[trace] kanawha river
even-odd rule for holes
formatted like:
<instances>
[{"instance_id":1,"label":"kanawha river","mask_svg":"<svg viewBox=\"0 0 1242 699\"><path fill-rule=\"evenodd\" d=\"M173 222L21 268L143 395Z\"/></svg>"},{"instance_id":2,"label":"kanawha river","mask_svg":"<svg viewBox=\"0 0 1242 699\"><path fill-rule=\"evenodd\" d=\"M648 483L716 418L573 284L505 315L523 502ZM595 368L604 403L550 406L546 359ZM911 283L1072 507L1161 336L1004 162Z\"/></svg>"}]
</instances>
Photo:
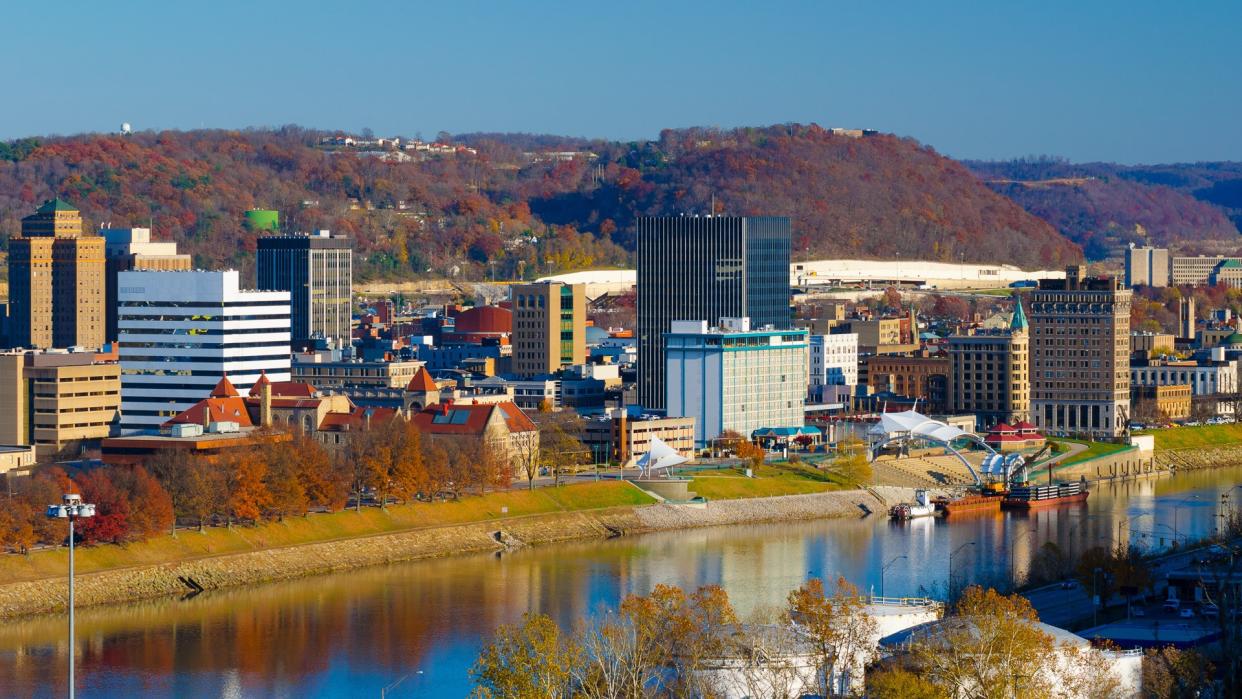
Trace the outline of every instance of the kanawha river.
<instances>
[{"instance_id":1,"label":"kanawha river","mask_svg":"<svg viewBox=\"0 0 1242 699\"><path fill-rule=\"evenodd\" d=\"M781 606L788 592L810 576L844 576L864 589L881 590L881 568L896 557L883 582L887 595L943 594L949 574L949 552L957 583L1009 579L1011 559L1019 570L1045 539L1074 550L1114 540L1118 533L1143 546L1165 546L1175 537L1201 537L1219 525L1223 499L1242 481L1242 466L1155 479L1096 485L1087 504L1022 515L1005 513L950 521L925 519L898 526L878 514L864 519L708 528L534 548L513 553L416 562L231 591L209 592L188 600L168 599L78 612L78 689L83 697L236 697L379 696L381 689L403 678L388 697L464 696L469 690L468 669L484 641L498 624L517 621L525 611L545 612L567 625L632 593L646 594L658 582L690 587L711 583L723 584L741 614ZM0 696L63 697L67 654L65 617L61 614L0 625Z\"/></svg>"}]
</instances>

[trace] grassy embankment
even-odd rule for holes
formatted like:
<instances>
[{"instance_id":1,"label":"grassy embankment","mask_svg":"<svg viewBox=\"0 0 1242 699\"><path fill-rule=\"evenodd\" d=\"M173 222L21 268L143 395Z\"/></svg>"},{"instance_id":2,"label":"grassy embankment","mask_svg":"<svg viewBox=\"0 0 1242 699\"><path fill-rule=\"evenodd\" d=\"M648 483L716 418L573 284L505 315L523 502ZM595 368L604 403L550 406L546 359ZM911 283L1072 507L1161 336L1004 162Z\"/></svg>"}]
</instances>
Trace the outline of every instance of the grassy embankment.
<instances>
[{"instance_id":1,"label":"grassy embankment","mask_svg":"<svg viewBox=\"0 0 1242 699\"><path fill-rule=\"evenodd\" d=\"M1215 447L1232 444L1242 443L1242 424L1222 424L1220 425L1206 425L1191 427L1175 427L1149 431L1141 434L1150 434L1154 437L1155 449L1160 450L1186 449Z\"/></svg>"},{"instance_id":2,"label":"grassy embankment","mask_svg":"<svg viewBox=\"0 0 1242 699\"><path fill-rule=\"evenodd\" d=\"M489 521L503 518L649 504L655 500L626 482L603 481L532 490L515 490L464 497L458 501L396 505L383 510L375 508L290 518L280 522L267 522L256 526L212 527L204 531L182 530L175 536L167 535L125 545L100 545L77 548L75 558L76 571L82 573L128 567L170 563L197 558L406 531L421 528ZM0 584L64 576L67 566L67 549L37 551L27 556L0 555Z\"/></svg>"},{"instance_id":3,"label":"grassy embankment","mask_svg":"<svg viewBox=\"0 0 1242 699\"><path fill-rule=\"evenodd\" d=\"M693 476L690 490L708 499L734 499L816 493L846 489L850 487L839 476L804 465L790 464L766 464L754 472L755 478L747 478L743 467L701 472Z\"/></svg>"},{"instance_id":4,"label":"grassy embankment","mask_svg":"<svg viewBox=\"0 0 1242 699\"><path fill-rule=\"evenodd\" d=\"M1104 442L1092 442L1088 441L1058 438L1056 442L1082 444L1088 447L1084 450L1071 456L1056 464L1056 468L1058 469L1122 451L1130 448L1130 444L1123 444Z\"/></svg>"}]
</instances>

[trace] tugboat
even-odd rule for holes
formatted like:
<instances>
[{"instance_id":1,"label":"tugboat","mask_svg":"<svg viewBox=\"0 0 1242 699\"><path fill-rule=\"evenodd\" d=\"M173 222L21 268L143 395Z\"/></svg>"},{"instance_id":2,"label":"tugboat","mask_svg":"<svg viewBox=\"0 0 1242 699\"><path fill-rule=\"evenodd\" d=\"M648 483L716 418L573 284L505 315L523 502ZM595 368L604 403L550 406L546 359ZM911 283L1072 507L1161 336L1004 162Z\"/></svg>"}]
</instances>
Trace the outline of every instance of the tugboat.
<instances>
[{"instance_id":1,"label":"tugboat","mask_svg":"<svg viewBox=\"0 0 1242 699\"><path fill-rule=\"evenodd\" d=\"M895 520L906 520L935 515L936 507L930 500L928 492L923 489L917 489L915 493L915 503L901 503L894 506L890 509L890 517Z\"/></svg>"}]
</instances>

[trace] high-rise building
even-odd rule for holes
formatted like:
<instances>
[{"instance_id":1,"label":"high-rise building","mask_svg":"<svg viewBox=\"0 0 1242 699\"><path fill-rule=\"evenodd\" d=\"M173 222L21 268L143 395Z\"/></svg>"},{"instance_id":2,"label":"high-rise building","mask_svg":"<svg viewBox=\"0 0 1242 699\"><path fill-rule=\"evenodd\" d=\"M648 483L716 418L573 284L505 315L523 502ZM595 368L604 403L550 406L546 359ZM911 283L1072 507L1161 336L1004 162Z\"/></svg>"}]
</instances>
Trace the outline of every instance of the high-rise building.
<instances>
[{"instance_id":1,"label":"high-rise building","mask_svg":"<svg viewBox=\"0 0 1242 699\"><path fill-rule=\"evenodd\" d=\"M810 335L809 340L809 386L813 388L828 385L857 386L858 381L859 358L858 353L858 335L853 333L842 333L827 335Z\"/></svg>"},{"instance_id":2,"label":"high-rise building","mask_svg":"<svg viewBox=\"0 0 1242 699\"><path fill-rule=\"evenodd\" d=\"M1165 287L1169 285L1171 278L1170 256L1168 249L1148 247L1136 247L1132 245L1126 250L1125 259L1125 285L1130 288L1141 285L1156 287Z\"/></svg>"},{"instance_id":3,"label":"high-rise building","mask_svg":"<svg viewBox=\"0 0 1242 699\"><path fill-rule=\"evenodd\" d=\"M1193 296L1186 296L1179 300L1179 315L1178 332L1177 337L1184 338L1188 338L1193 341L1196 336L1196 306Z\"/></svg>"},{"instance_id":4,"label":"high-rise building","mask_svg":"<svg viewBox=\"0 0 1242 699\"><path fill-rule=\"evenodd\" d=\"M946 347L950 360L950 386L947 406L950 413L975 413L977 429L986 429L1001 423L1013 424L1030 420L1029 324L1019 298L1007 331L999 330L949 338Z\"/></svg>"},{"instance_id":5,"label":"high-rise building","mask_svg":"<svg viewBox=\"0 0 1242 699\"><path fill-rule=\"evenodd\" d=\"M638 399L644 407L663 410L666 395L664 337L676 320L695 320L715 323L720 317L749 317L753 327L791 328L790 295L790 221L787 217L680 216L676 217L641 217L637 223L637 263Z\"/></svg>"},{"instance_id":6,"label":"high-rise building","mask_svg":"<svg viewBox=\"0 0 1242 699\"><path fill-rule=\"evenodd\" d=\"M803 428L807 364L807 330L753 329L746 318L721 318L719 327L710 327L706 321L674 321L666 337L666 410L669 417L693 417L695 421L695 443L701 447L727 430L735 431L747 438L759 428Z\"/></svg>"},{"instance_id":7,"label":"high-rise building","mask_svg":"<svg viewBox=\"0 0 1242 699\"><path fill-rule=\"evenodd\" d=\"M105 270L104 239L96 235L83 235L81 214L78 210L60 199L53 199L40 206L35 213L22 219L21 235L9 241L8 273L9 291L9 342L14 347L38 348L101 347L105 341Z\"/></svg>"},{"instance_id":8,"label":"high-rise building","mask_svg":"<svg viewBox=\"0 0 1242 699\"><path fill-rule=\"evenodd\" d=\"M586 303L584 285L555 282L514 285L511 290L512 316L512 365L514 374L527 377L540 376L555 372L564 367L584 363L586 358L585 337Z\"/></svg>"},{"instance_id":9,"label":"high-rise building","mask_svg":"<svg viewBox=\"0 0 1242 699\"><path fill-rule=\"evenodd\" d=\"M292 341L299 345L306 345L311 338L332 338L346 340L351 337L352 241L347 238L330 235L329 231L322 230L313 235L303 234L265 236L258 238L257 269L257 285L259 289L291 292Z\"/></svg>"},{"instance_id":10,"label":"high-rise building","mask_svg":"<svg viewBox=\"0 0 1242 699\"><path fill-rule=\"evenodd\" d=\"M116 418L120 402L120 369L114 354L98 354L93 352L40 351L27 350L0 353L0 444L34 445L38 458L47 458L55 455L70 442L101 439L108 436Z\"/></svg>"},{"instance_id":11,"label":"high-rise building","mask_svg":"<svg viewBox=\"0 0 1242 699\"><path fill-rule=\"evenodd\" d=\"M251 291L239 289L238 271L130 271L118 273L118 343L122 376L121 433L152 430L209 395L213 387L225 376L244 394L264 373L271 382L290 381L290 294L286 291Z\"/></svg>"},{"instance_id":12,"label":"high-rise building","mask_svg":"<svg viewBox=\"0 0 1242 699\"><path fill-rule=\"evenodd\" d=\"M1129 414L1130 380L1130 312L1132 293L1113 277L1086 278L1082 266L1069 266L1065 279L1042 280L1030 296L1030 339L1032 402L1032 417L1036 425L1049 433L1084 434L1093 437L1116 437L1127 429Z\"/></svg>"},{"instance_id":13,"label":"high-rise building","mask_svg":"<svg viewBox=\"0 0 1242 699\"><path fill-rule=\"evenodd\" d=\"M106 341L112 342L117 339L117 275L122 271L166 271L189 270L193 267L191 255L177 253L176 242L151 242L149 228L105 228L100 232L105 241L106 269L106 287L105 302L106 330L105 335Z\"/></svg>"}]
</instances>

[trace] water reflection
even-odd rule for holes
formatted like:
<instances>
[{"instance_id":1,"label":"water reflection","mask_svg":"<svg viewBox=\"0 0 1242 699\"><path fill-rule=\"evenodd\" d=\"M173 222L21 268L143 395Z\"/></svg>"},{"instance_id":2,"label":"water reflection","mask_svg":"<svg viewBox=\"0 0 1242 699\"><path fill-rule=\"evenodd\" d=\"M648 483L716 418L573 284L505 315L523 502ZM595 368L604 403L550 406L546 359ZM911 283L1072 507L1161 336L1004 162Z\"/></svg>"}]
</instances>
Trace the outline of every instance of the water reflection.
<instances>
[{"instance_id":1,"label":"water reflection","mask_svg":"<svg viewBox=\"0 0 1242 699\"><path fill-rule=\"evenodd\" d=\"M462 696L467 690L466 670L483 640L498 624L515 621L526 611L546 612L567 626L600 607L612 607L629 592L645 593L660 582L680 585L723 584L741 613L781 607L788 592L809 576L843 576L865 589L879 590L881 566L899 555L884 580L888 595L942 593L947 582L950 552L964 546L952 559L958 581L1008 581L1012 570L1023 571L1044 540L1074 551L1123 539L1147 547L1167 545L1175 538L1203 536L1217 527L1229 494L1242 479L1242 468L1207 473L1097 487L1086 505L1021 514L997 513L895 524L877 518L692 530L523 551L497 558L491 555L416 563L203 595L191 600L162 600L115 608L83 610L79 615L79 683L84 696L314 696L371 695L403 676L410 675L390 696ZM7 696L60 696L64 694L65 618L44 617L0 627L0 694Z\"/></svg>"}]
</instances>

